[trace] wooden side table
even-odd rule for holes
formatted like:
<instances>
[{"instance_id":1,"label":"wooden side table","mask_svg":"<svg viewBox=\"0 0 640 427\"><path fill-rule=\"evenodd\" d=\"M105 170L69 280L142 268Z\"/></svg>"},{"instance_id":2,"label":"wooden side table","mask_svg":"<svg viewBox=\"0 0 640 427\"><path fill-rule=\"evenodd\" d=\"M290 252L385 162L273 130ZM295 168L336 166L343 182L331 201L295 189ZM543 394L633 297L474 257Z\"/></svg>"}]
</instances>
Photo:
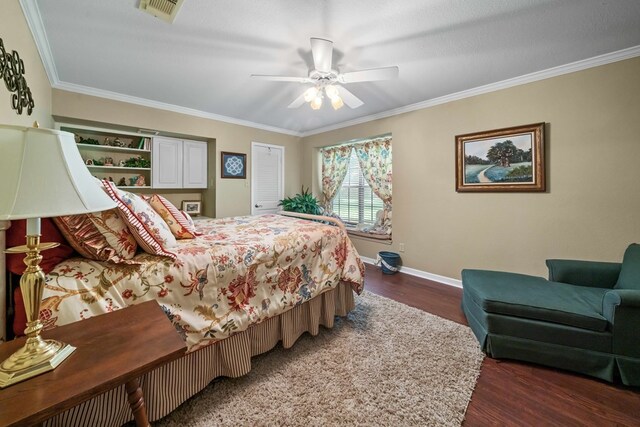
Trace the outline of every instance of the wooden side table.
<instances>
[{"instance_id":1,"label":"wooden side table","mask_svg":"<svg viewBox=\"0 0 640 427\"><path fill-rule=\"evenodd\" d=\"M139 385L138 378L158 367L180 357L187 347L156 301L149 301L137 305L56 328L42 334L44 338L54 338L70 344L77 348L72 355L54 370L0 390L0 425L5 426L29 425L42 422L93 397L124 384L137 426L149 426L143 395ZM0 360L3 360L24 344L24 338L0 344Z\"/></svg>"}]
</instances>

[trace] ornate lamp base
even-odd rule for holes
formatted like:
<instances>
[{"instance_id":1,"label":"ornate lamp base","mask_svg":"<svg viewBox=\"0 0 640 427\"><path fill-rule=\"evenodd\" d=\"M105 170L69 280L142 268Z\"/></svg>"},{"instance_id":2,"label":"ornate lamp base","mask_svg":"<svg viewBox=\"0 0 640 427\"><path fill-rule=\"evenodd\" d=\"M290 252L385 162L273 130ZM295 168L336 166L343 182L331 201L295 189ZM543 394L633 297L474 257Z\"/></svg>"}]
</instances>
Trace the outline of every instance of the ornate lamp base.
<instances>
[{"instance_id":1,"label":"ornate lamp base","mask_svg":"<svg viewBox=\"0 0 640 427\"><path fill-rule=\"evenodd\" d=\"M20 286L27 316L26 341L24 345L0 364L0 389L54 369L74 351L75 347L53 340L44 340L40 335L43 326L39 319L40 306L45 282L45 276L39 264L42 259L40 251L56 247L58 243L40 243L39 226L39 221L37 221L36 234L31 235L29 231L30 223L30 218L27 223L27 245L11 248L4 252L11 253L27 253L24 261L27 267L20 281Z\"/></svg>"},{"instance_id":2,"label":"ornate lamp base","mask_svg":"<svg viewBox=\"0 0 640 427\"><path fill-rule=\"evenodd\" d=\"M44 340L39 337L33 338L29 338L24 346L15 352L0 365L0 389L54 369L64 361L76 348L70 345L54 340Z\"/></svg>"}]
</instances>

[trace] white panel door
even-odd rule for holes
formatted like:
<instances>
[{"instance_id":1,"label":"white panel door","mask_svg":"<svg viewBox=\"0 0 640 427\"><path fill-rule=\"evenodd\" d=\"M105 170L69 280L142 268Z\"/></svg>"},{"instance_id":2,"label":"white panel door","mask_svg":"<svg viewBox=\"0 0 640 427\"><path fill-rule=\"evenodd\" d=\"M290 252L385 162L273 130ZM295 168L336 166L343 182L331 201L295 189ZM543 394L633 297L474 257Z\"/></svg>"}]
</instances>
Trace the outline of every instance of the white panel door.
<instances>
[{"instance_id":1,"label":"white panel door","mask_svg":"<svg viewBox=\"0 0 640 427\"><path fill-rule=\"evenodd\" d=\"M184 140L183 151L184 156L183 181L183 188L207 188L207 142Z\"/></svg>"},{"instance_id":2,"label":"white panel door","mask_svg":"<svg viewBox=\"0 0 640 427\"><path fill-rule=\"evenodd\" d=\"M284 147L258 143L252 143L252 154L251 158L252 170L251 182L252 188L252 215L256 215L268 213L274 213L280 210L278 204L284 195L283 184L284 186Z\"/></svg>"},{"instance_id":3,"label":"white panel door","mask_svg":"<svg viewBox=\"0 0 640 427\"><path fill-rule=\"evenodd\" d=\"M177 139L162 137L154 137L152 144L152 186L155 188L181 188L183 176L183 141Z\"/></svg>"}]
</instances>

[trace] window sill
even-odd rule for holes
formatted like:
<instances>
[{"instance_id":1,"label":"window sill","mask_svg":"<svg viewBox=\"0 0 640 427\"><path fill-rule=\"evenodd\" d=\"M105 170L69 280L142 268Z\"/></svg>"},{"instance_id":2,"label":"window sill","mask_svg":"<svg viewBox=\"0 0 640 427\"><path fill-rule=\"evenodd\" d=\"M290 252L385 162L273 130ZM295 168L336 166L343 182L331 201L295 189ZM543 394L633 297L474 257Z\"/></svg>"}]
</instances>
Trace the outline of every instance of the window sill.
<instances>
[{"instance_id":1,"label":"window sill","mask_svg":"<svg viewBox=\"0 0 640 427\"><path fill-rule=\"evenodd\" d=\"M363 232L353 229L346 228L348 235L353 238L374 242L387 245L392 245L392 236L388 235L377 235L369 233Z\"/></svg>"}]
</instances>

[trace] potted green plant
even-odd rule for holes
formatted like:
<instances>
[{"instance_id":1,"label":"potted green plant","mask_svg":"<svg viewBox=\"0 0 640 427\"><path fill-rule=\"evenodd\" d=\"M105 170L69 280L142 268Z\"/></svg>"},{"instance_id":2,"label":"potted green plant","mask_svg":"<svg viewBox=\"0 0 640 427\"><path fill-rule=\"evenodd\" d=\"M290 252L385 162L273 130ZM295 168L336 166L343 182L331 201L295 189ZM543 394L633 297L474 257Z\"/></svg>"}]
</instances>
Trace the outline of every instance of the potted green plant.
<instances>
[{"instance_id":1,"label":"potted green plant","mask_svg":"<svg viewBox=\"0 0 640 427\"><path fill-rule=\"evenodd\" d=\"M303 185L301 192L292 197L288 197L279 201L278 206L281 206L284 211L294 212L317 215L322 214L322 210L317 199L309 192L309 189L305 190Z\"/></svg>"}]
</instances>

